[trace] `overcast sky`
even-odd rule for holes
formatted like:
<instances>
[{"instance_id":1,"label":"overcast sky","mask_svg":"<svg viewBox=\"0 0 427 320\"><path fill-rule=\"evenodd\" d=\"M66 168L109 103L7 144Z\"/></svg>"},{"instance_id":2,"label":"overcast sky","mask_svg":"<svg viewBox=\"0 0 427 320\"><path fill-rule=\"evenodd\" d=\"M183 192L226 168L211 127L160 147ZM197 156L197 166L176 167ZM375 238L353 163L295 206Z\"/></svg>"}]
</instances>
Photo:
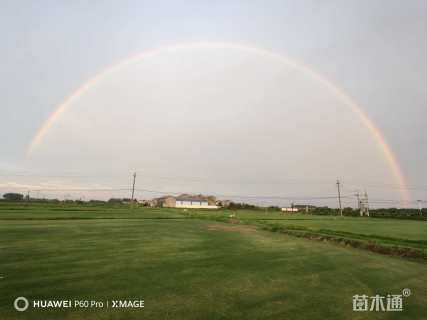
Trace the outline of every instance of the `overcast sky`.
<instances>
[{"instance_id":1,"label":"overcast sky","mask_svg":"<svg viewBox=\"0 0 427 320\"><path fill-rule=\"evenodd\" d=\"M0 1L0 142L0 191L45 188L114 188L127 187L131 172L137 171L139 188L165 191L295 197L325 196L335 193L335 179L341 178L347 195L366 188L374 199L401 199L399 187L377 145L357 116L328 90L302 72L262 54L229 48L187 49L164 53L134 63L111 73L71 104L67 112L47 134L39 149L28 158L25 153L34 134L60 103L86 81L104 69L128 57L151 49L185 43L237 43L268 50L303 62L352 97L381 131L395 154L409 185L412 199L427 199L427 155L425 127L427 112L427 43L427 1L284 1ZM94 193L78 195L89 197L108 197L114 195ZM141 191L138 196L148 198L153 194ZM349 198L347 203L354 206L354 200Z\"/></svg>"}]
</instances>

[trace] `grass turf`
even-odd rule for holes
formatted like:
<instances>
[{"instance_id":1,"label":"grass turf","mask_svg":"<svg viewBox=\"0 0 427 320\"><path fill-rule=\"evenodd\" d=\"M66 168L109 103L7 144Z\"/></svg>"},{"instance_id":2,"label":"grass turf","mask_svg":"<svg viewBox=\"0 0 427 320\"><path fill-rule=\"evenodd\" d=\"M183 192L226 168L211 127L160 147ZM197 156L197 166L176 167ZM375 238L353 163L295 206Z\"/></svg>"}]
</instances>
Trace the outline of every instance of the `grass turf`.
<instances>
[{"instance_id":1,"label":"grass turf","mask_svg":"<svg viewBox=\"0 0 427 320\"><path fill-rule=\"evenodd\" d=\"M427 265L350 248L338 247L330 244L291 237L277 233L258 230L249 225L233 225L198 219L152 219L160 214L172 218L181 216L177 210L139 210L131 212L125 209L90 212L48 211L38 208L39 213L31 212L34 216L53 218L68 214L92 216L98 219L78 220L23 220L2 220L0 227L0 291L0 319L11 319L275 319L279 318L300 319L424 319L427 301ZM12 309L13 300L20 295L30 298L45 299L91 299L95 300L128 299L145 299L145 309L73 309L31 310L19 313ZM413 295L404 299L404 311L397 313L378 312L356 313L352 311L352 294L399 294L403 288L411 288ZM100 219L98 215L111 214L121 219ZM246 213L253 218L261 213Z\"/></svg>"}]
</instances>

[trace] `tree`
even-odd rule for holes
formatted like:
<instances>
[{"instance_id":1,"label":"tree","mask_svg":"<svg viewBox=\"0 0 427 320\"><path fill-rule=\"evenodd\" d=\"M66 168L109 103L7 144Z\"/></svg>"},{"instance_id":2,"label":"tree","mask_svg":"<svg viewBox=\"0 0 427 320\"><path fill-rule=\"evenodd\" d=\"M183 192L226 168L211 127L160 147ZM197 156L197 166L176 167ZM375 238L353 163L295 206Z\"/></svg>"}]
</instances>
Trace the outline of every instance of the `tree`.
<instances>
[{"instance_id":1,"label":"tree","mask_svg":"<svg viewBox=\"0 0 427 320\"><path fill-rule=\"evenodd\" d=\"M3 195L3 197L5 200L14 201L22 201L24 197L23 194L17 193L7 193Z\"/></svg>"}]
</instances>

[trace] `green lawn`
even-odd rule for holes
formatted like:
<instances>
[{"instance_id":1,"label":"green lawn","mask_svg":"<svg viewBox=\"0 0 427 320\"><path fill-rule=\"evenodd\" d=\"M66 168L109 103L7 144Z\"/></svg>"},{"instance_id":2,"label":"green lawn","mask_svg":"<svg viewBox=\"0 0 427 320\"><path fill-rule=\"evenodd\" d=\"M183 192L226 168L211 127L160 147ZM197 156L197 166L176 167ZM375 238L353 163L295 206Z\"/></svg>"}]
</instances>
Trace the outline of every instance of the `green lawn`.
<instances>
[{"instance_id":1,"label":"green lawn","mask_svg":"<svg viewBox=\"0 0 427 320\"><path fill-rule=\"evenodd\" d=\"M21 220L8 220L12 214L7 209L0 213L0 230L0 319L246 319L425 319L427 300L427 264L377 254L366 251L292 237L278 233L259 230L250 225L235 225L206 220L183 218L178 210L133 210L123 209L89 212L43 210L39 207L40 212L17 213ZM13 300L20 295L32 299L90 299L94 300L145 299L145 309L82 309L28 310L19 314L12 307ZM399 294L403 288L410 288L413 294L404 300L404 312L374 312L356 313L352 311L352 295L357 294L376 295ZM52 220L72 214L99 218L76 220ZM24 220L24 214L32 214L40 220ZM121 219L99 219L108 214ZM170 219L154 219L159 215ZM42 220L47 215L49 220Z\"/></svg>"},{"instance_id":2,"label":"green lawn","mask_svg":"<svg viewBox=\"0 0 427 320\"><path fill-rule=\"evenodd\" d=\"M221 211L211 212L205 210L191 214L194 217L230 217L230 214L234 214L235 218L246 223L262 225L276 225L294 229L302 229L313 233L336 236L341 238L356 239L374 241L378 243L415 248L423 250L427 253L427 221L415 220L391 219L378 218L358 217L325 216L302 214L284 214L280 212L256 210L242 210L232 212L225 210Z\"/></svg>"},{"instance_id":3,"label":"green lawn","mask_svg":"<svg viewBox=\"0 0 427 320\"><path fill-rule=\"evenodd\" d=\"M224 210L212 211L204 210L196 213L201 216L228 217L233 213L237 219L250 221L259 220L274 223L282 223L286 225L302 226L314 229L327 229L369 235L387 236L405 239L420 240L427 240L427 221L417 220L390 219L380 218L356 217L325 216L304 214L284 214L280 212L256 210L242 210L234 211Z\"/></svg>"},{"instance_id":4,"label":"green lawn","mask_svg":"<svg viewBox=\"0 0 427 320\"><path fill-rule=\"evenodd\" d=\"M17 205L13 206L9 205L2 205L0 202L0 220L46 220L69 219L97 219L101 218L106 219L130 219L169 218L183 218L182 210L163 208L140 208L136 207L132 208L130 205L112 206L86 206L64 205L62 204L45 206L39 205Z\"/></svg>"},{"instance_id":5,"label":"green lawn","mask_svg":"<svg viewBox=\"0 0 427 320\"><path fill-rule=\"evenodd\" d=\"M303 220L292 219L286 220L280 220L279 222L286 225L303 226L314 230L324 229L348 232L366 235L373 235L414 240L427 240L427 221L406 220L398 219L366 218L340 217L327 217L329 218L318 219L318 218ZM312 216L304 216L308 218Z\"/></svg>"}]
</instances>

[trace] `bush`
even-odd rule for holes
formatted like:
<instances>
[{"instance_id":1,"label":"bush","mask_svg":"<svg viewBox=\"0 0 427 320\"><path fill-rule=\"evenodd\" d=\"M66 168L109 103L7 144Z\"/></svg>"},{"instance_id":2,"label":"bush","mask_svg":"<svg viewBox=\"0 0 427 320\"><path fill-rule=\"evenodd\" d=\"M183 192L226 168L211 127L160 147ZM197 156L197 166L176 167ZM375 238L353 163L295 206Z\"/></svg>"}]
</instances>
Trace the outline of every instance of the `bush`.
<instances>
[{"instance_id":1,"label":"bush","mask_svg":"<svg viewBox=\"0 0 427 320\"><path fill-rule=\"evenodd\" d=\"M240 203L230 202L228 209L236 210L243 209L260 209L257 206L248 204L246 203Z\"/></svg>"},{"instance_id":2,"label":"bush","mask_svg":"<svg viewBox=\"0 0 427 320\"><path fill-rule=\"evenodd\" d=\"M4 199L10 201L22 201L24 197L23 194L17 193L7 193L3 195L3 197Z\"/></svg>"}]
</instances>

